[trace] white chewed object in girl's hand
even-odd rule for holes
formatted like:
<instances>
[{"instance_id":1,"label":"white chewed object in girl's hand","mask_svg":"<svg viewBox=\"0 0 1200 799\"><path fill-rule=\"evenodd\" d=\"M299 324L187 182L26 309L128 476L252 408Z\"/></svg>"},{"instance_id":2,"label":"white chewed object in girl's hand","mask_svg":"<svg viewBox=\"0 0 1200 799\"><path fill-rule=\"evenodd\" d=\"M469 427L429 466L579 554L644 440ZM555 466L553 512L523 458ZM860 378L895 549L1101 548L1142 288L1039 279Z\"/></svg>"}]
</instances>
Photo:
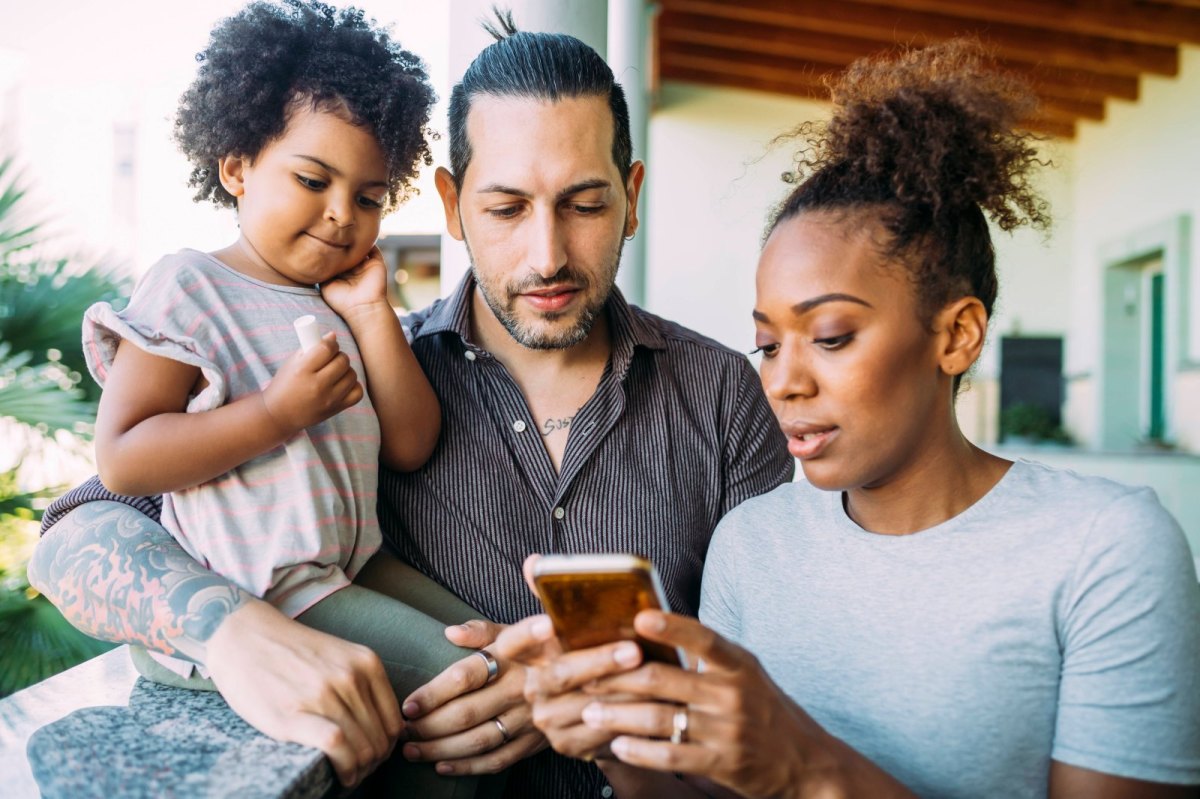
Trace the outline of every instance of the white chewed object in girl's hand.
<instances>
[{"instance_id":1,"label":"white chewed object in girl's hand","mask_svg":"<svg viewBox=\"0 0 1200 799\"><path fill-rule=\"evenodd\" d=\"M321 330L315 316L311 315L306 315L296 319L293 324L300 343L301 349L306 352L321 341Z\"/></svg>"}]
</instances>

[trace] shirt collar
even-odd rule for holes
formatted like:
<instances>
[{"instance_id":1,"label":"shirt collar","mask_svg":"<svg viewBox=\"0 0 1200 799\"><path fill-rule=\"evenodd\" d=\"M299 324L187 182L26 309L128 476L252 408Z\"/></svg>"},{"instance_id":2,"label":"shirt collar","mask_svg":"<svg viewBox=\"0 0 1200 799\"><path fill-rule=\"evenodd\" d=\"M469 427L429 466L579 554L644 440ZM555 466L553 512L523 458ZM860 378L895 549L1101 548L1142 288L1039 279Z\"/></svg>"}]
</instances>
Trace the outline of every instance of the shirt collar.
<instances>
[{"instance_id":1,"label":"shirt collar","mask_svg":"<svg viewBox=\"0 0 1200 799\"><path fill-rule=\"evenodd\" d=\"M656 350L666 349L666 344L659 330L642 314L636 314L615 285L606 305L613 345L613 362L617 372L624 373L635 347L640 346ZM431 335L448 332L457 334L465 344L473 345L470 339L470 315L475 284L473 273L468 271L449 295L434 307L416 334L416 339Z\"/></svg>"}]
</instances>

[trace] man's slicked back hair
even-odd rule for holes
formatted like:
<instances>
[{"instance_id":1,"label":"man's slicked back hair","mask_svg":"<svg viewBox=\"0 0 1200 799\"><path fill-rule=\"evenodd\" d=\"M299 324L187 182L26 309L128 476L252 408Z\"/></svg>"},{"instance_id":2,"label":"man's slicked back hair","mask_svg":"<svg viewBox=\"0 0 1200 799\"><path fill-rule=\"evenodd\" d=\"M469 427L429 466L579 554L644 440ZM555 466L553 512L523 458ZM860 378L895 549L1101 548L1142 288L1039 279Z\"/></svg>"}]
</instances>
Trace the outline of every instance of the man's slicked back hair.
<instances>
[{"instance_id":1,"label":"man's slicked back hair","mask_svg":"<svg viewBox=\"0 0 1200 799\"><path fill-rule=\"evenodd\" d=\"M472 155L466 124L472 99L480 95L531 99L555 102L565 98L606 97L613 116L612 156L623 184L627 181L632 163L632 149L628 108L623 89L616 81L610 67L596 51L581 40L565 34L521 32L516 29L511 12L494 9L497 21L483 26L496 40L476 57L450 95L449 112L450 163L456 186L460 189Z\"/></svg>"}]
</instances>

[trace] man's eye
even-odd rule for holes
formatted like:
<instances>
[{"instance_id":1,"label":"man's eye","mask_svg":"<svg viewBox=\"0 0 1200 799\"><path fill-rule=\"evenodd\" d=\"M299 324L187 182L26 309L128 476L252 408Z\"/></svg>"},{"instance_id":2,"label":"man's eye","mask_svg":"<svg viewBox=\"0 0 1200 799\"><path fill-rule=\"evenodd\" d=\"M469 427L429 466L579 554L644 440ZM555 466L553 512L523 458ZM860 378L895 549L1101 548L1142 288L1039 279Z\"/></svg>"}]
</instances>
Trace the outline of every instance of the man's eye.
<instances>
[{"instance_id":1,"label":"man's eye","mask_svg":"<svg viewBox=\"0 0 1200 799\"><path fill-rule=\"evenodd\" d=\"M316 191L324 189L327 185L324 181L311 178L301 175L297 175L297 180L307 188Z\"/></svg>"},{"instance_id":2,"label":"man's eye","mask_svg":"<svg viewBox=\"0 0 1200 799\"><path fill-rule=\"evenodd\" d=\"M487 213L495 218L502 219L507 219L515 217L519 212L519 206L506 206L508 207L503 207L488 209Z\"/></svg>"},{"instance_id":3,"label":"man's eye","mask_svg":"<svg viewBox=\"0 0 1200 799\"><path fill-rule=\"evenodd\" d=\"M584 215L593 215L602 211L605 206L601 205L595 205L573 204L570 208L577 213Z\"/></svg>"}]
</instances>

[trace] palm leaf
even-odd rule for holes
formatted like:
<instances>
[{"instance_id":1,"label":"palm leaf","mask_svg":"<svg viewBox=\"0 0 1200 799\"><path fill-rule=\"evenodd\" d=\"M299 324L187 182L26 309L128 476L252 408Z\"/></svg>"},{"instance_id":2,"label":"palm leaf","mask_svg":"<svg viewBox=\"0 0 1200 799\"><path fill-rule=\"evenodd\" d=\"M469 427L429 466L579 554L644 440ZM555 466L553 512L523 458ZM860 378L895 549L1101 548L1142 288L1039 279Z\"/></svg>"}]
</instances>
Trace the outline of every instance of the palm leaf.
<instances>
[{"instance_id":1,"label":"palm leaf","mask_svg":"<svg viewBox=\"0 0 1200 799\"><path fill-rule=\"evenodd\" d=\"M10 694L111 649L115 645L94 639L78 631L41 595L27 590L0 592L0 640L5 641L0 657L0 697Z\"/></svg>"},{"instance_id":2,"label":"palm leaf","mask_svg":"<svg viewBox=\"0 0 1200 799\"><path fill-rule=\"evenodd\" d=\"M13 165L13 158L7 158L0 162L0 254L6 258L9 254L32 246L35 242L35 235L40 223L29 223L25 217L24 208L20 203L26 192L18 184L17 176L7 177Z\"/></svg>"},{"instance_id":3,"label":"palm leaf","mask_svg":"<svg viewBox=\"0 0 1200 799\"><path fill-rule=\"evenodd\" d=\"M78 433L83 426L94 420L95 406L80 390L64 384L67 380L52 364L34 368L28 364L33 360L29 352L10 355L10 344L0 341L0 418L9 418L50 435L59 429Z\"/></svg>"}]
</instances>

